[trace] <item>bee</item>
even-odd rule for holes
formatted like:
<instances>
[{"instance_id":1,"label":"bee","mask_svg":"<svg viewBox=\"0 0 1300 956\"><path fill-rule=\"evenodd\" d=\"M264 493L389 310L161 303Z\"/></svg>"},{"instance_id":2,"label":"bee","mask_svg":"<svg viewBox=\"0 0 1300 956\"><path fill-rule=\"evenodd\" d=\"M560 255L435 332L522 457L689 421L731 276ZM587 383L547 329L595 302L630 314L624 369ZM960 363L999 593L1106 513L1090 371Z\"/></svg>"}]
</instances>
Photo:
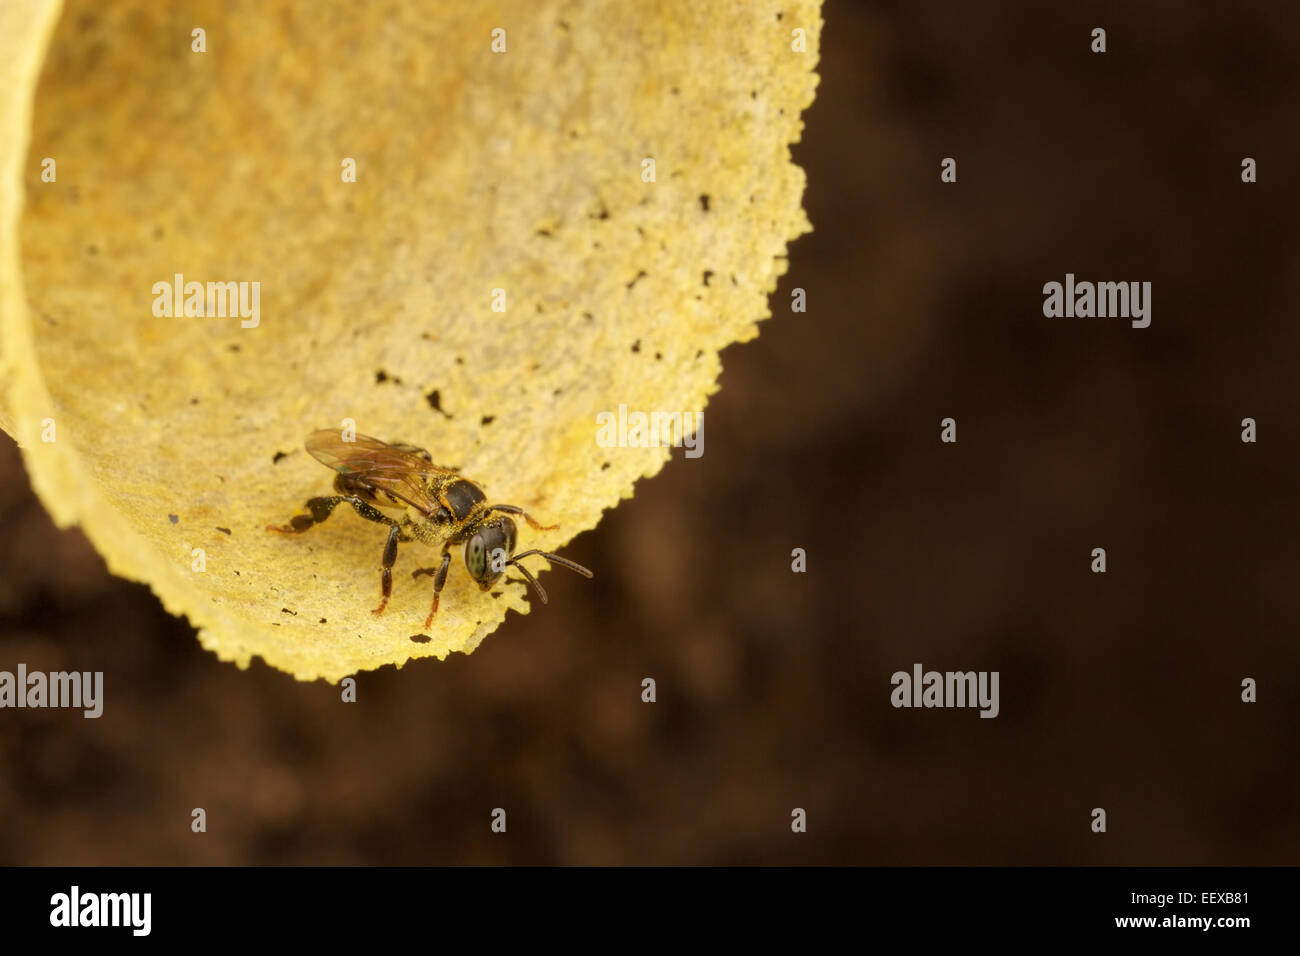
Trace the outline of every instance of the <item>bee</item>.
<instances>
[{"instance_id":1,"label":"bee","mask_svg":"<svg viewBox=\"0 0 1300 956\"><path fill-rule=\"evenodd\" d=\"M288 525L267 525L269 531L297 535L326 520L338 505L348 503L360 517L389 527L381 564L381 602L371 613L381 616L390 600L398 542L418 541L442 548L439 566L414 570L411 576L433 575L434 593L425 629L431 628L451 561L451 547L463 543L466 570L484 592L493 586L510 565L517 568L545 605L548 600L546 592L520 560L535 555L592 579L592 571L563 557L535 549L516 553L517 528L510 514L522 517L534 530L555 530L559 525L543 526L517 505L489 504L482 488L453 468L434 465L429 451L410 444L384 442L358 433L353 441L344 441L340 432L328 429L311 432L304 444L311 457L338 472L334 477L335 495L311 498L305 503L309 514L294 515ZM395 518L379 509L401 512Z\"/></svg>"}]
</instances>

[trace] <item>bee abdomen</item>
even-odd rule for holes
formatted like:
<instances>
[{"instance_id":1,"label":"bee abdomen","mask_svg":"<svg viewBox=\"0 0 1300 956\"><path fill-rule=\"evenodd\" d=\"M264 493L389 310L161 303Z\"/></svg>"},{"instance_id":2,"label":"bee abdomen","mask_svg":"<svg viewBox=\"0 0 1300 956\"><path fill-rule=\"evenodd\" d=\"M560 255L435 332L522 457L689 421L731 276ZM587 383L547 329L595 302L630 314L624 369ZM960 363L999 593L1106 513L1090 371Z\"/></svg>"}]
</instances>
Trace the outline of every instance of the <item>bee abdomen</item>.
<instances>
[{"instance_id":1,"label":"bee abdomen","mask_svg":"<svg viewBox=\"0 0 1300 956\"><path fill-rule=\"evenodd\" d=\"M375 489L363 479L349 476L339 472L334 479L334 487L339 494L356 497L381 507L406 509L406 503L384 491Z\"/></svg>"}]
</instances>

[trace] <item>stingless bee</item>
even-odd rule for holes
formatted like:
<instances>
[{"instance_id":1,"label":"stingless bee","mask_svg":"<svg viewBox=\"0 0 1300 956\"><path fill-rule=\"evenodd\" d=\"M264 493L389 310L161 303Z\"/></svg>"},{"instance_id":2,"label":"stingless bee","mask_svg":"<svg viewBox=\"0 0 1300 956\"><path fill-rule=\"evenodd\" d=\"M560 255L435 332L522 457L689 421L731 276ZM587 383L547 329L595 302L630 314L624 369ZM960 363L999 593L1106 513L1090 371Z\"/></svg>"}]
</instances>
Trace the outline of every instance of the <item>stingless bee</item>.
<instances>
[{"instance_id":1,"label":"stingless bee","mask_svg":"<svg viewBox=\"0 0 1300 956\"><path fill-rule=\"evenodd\" d=\"M434 465L428 451L406 443L387 443L358 433L353 441L344 441L340 432L330 429L315 431L306 438L305 447L312 457L338 472L333 479L337 495L311 498L305 504L310 514L295 515L286 526L267 525L269 531L296 534L326 520L338 504L348 503L361 517L390 527L382 558L380 605L371 613L381 615L390 599L398 543L416 540L443 548L440 566L413 571L413 579L427 573L434 577L434 596L424 629L431 628L450 564L450 547L464 543L466 569L482 590L488 590L504 574L506 566L516 566L544 604L549 600L545 590L519 560L536 554L591 579L591 570L558 555L536 549L515 553L517 529L510 515L520 515L535 530L555 530L559 525L542 526L517 505L488 504L483 489L451 468ZM396 518L381 512L380 508L401 511Z\"/></svg>"}]
</instances>

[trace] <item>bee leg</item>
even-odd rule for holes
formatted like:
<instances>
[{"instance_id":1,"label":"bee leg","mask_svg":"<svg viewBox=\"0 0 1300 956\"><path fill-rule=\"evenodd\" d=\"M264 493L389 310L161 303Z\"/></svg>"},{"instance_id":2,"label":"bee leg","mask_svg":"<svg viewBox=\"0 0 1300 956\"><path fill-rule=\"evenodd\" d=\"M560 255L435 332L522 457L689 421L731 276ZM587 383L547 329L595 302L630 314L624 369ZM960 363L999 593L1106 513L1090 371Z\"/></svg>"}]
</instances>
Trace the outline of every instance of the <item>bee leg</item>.
<instances>
[{"instance_id":1,"label":"bee leg","mask_svg":"<svg viewBox=\"0 0 1300 956\"><path fill-rule=\"evenodd\" d=\"M424 568L415 570L412 575L414 579L423 574L434 575L434 594L430 612L424 624L426 630L430 628L439 605L440 593L444 586L451 558L448 547L444 545L441 562L438 568Z\"/></svg>"},{"instance_id":2,"label":"bee leg","mask_svg":"<svg viewBox=\"0 0 1300 956\"><path fill-rule=\"evenodd\" d=\"M521 508L511 505L499 505L491 505L488 511L497 511L522 516L531 528L535 530L558 530L559 524L555 525L543 526Z\"/></svg>"},{"instance_id":3,"label":"bee leg","mask_svg":"<svg viewBox=\"0 0 1300 956\"><path fill-rule=\"evenodd\" d=\"M308 500L305 505L311 514L293 516L289 525L276 526L268 525L267 530L285 533L302 533L314 525L324 522L338 505L345 502L351 505L361 517L384 524L394 524L393 519L389 518L359 497L339 495L324 497L315 497Z\"/></svg>"},{"instance_id":4,"label":"bee leg","mask_svg":"<svg viewBox=\"0 0 1300 956\"><path fill-rule=\"evenodd\" d=\"M338 503L347 499L341 496L318 497L307 500L306 507L312 513L294 515L290 520L289 524L280 526L268 525L267 530L285 533L303 533L315 524L325 521Z\"/></svg>"},{"instance_id":5,"label":"bee leg","mask_svg":"<svg viewBox=\"0 0 1300 956\"><path fill-rule=\"evenodd\" d=\"M392 588L392 568L396 560L398 543L401 532L400 526L394 523L390 528L383 554L381 576L381 591L382 595L380 605L371 612L377 616L382 614L385 609L390 597Z\"/></svg>"}]
</instances>

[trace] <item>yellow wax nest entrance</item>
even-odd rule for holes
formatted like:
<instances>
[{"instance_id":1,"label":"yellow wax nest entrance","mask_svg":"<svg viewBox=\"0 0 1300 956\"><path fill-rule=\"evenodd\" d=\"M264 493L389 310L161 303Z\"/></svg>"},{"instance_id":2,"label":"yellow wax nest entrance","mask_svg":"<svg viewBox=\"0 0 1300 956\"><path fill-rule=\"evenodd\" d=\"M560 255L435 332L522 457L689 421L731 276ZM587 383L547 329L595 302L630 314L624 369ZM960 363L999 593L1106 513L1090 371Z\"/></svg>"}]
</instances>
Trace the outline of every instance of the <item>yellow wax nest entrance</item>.
<instances>
[{"instance_id":1,"label":"yellow wax nest entrance","mask_svg":"<svg viewBox=\"0 0 1300 956\"><path fill-rule=\"evenodd\" d=\"M814 93L819 3L712 0L386 4L266 2L254 5L7 1L0 14L0 422L21 446L35 489L59 525L80 524L116 574L148 583L171 612L188 616L205 647L245 667L254 655L299 678L336 680L363 669L474 649L512 610L528 613L526 585L506 578L489 594L470 582L457 548L432 633L419 640L432 586L409 572L438 563L438 552L417 542L401 546L387 613L374 618L385 529L344 509L302 536L269 534L314 496L330 494L331 473L302 451L308 432L354 423L358 432L417 445L485 487L490 500L520 505L559 531L520 530L519 547L557 551L662 467L672 450L660 444L598 442L598 417L626 409L696 416L716 388L721 348L753 337L785 262L786 244L809 228L800 203L805 179L788 155Z\"/></svg>"}]
</instances>

